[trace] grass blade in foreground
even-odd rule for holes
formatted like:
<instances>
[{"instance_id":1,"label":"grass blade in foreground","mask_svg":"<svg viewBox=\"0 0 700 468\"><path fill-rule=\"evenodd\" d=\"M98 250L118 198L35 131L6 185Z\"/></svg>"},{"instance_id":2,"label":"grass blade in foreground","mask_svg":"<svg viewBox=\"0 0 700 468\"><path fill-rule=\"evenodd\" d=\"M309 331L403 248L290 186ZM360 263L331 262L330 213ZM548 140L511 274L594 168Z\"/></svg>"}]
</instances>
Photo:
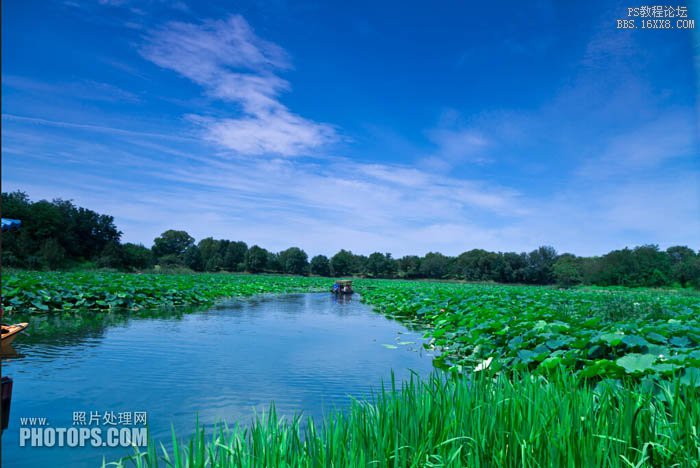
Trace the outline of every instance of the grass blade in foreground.
<instances>
[{"instance_id":1,"label":"grass blade in foreground","mask_svg":"<svg viewBox=\"0 0 700 468\"><path fill-rule=\"evenodd\" d=\"M700 466L700 407L697 403L698 389L676 380L655 395L643 385L630 383L621 388L616 385L599 385L597 390L584 386L573 376L562 373L549 380L527 374L514 378L479 376L471 382L463 378L442 379L436 376L426 382L411 379L399 392L394 389L377 395L373 402L354 402L349 412L332 414L317 427L311 420L303 429L299 417L290 421L278 418L273 409L246 429L219 427L208 439L201 429L187 442L177 442L166 463L152 448L126 461L116 462L113 466L237 467L410 466L509 466Z\"/></svg>"}]
</instances>

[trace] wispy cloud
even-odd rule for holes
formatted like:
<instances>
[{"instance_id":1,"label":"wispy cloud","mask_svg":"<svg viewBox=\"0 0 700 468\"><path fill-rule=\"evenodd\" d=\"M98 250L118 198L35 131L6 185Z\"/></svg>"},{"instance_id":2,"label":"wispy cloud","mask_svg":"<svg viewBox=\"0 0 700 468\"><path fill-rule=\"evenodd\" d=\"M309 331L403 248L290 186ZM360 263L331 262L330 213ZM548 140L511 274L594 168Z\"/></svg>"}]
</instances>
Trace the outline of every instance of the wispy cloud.
<instances>
[{"instance_id":1,"label":"wispy cloud","mask_svg":"<svg viewBox=\"0 0 700 468\"><path fill-rule=\"evenodd\" d=\"M172 22L149 33L140 52L147 59L161 67L172 70L202 86L209 96L237 104L241 115L228 118L215 118L204 116L191 116L192 120L203 126L206 138L240 154L251 155L275 154L285 156L300 155L334 141L337 134L332 126L307 119L292 112L279 99L279 95L291 86L274 72L291 68L289 57L281 47L258 37L243 17L236 15L224 21L208 21L198 24Z\"/></svg>"},{"instance_id":2,"label":"wispy cloud","mask_svg":"<svg viewBox=\"0 0 700 468\"><path fill-rule=\"evenodd\" d=\"M117 135L126 135L151 138L180 141L198 141L198 139L193 137L189 137L182 135L175 135L163 133L148 132L104 126L60 121L31 117L21 116L10 114L2 114L2 120L21 122L38 125L93 131Z\"/></svg>"},{"instance_id":3,"label":"wispy cloud","mask_svg":"<svg viewBox=\"0 0 700 468\"><path fill-rule=\"evenodd\" d=\"M607 139L599 155L586 161L578 170L579 175L598 178L624 174L628 175L655 169L672 160L698 156L700 152L700 143L693 124L694 117L692 112L669 112L646 124L612 136Z\"/></svg>"},{"instance_id":4,"label":"wispy cloud","mask_svg":"<svg viewBox=\"0 0 700 468\"><path fill-rule=\"evenodd\" d=\"M49 83L25 77L14 75L2 75L3 85L21 91L40 94L53 97L57 95L74 98L78 95L81 100L87 100L109 102L137 103L141 102L141 98L136 94L109 83L95 81L93 80L81 80L73 82L57 82Z\"/></svg>"}]
</instances>

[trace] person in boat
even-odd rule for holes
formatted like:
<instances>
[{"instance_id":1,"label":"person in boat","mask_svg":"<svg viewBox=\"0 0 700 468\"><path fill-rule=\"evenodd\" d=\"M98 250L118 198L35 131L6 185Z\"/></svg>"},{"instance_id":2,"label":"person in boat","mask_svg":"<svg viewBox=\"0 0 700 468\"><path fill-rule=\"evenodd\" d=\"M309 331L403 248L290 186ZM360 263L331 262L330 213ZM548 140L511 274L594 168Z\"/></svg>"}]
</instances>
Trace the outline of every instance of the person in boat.
<instances>
[{"instance_id":1,"label":"person in boat","mask_svg":"<svg viewBox=\"0 0 700 468\"><path fill-rule=\"evenodd\" d=\"M337 282L333 284L332 292L336 294L338 293L340 289L340 285Z\"/></svg>"}]
</instances>

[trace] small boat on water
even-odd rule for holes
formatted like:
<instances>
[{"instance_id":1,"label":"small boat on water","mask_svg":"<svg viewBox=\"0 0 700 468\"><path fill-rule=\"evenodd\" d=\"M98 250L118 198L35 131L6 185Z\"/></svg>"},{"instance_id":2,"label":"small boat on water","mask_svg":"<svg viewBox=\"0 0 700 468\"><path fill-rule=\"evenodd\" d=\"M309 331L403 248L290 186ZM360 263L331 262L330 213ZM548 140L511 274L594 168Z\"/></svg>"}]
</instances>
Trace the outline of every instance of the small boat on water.
<instances>
[{"instance_id":1,"label":"small boat on water","mask_svg":"<svg viewBox=\"0 0 700 468\"><path fill-rule=\"evenodd\" d=\"M1 338L2 348L4 349L9 347L20 332L24 330L28 325L28 323L19 323L11 325L1 324Z\"/></svg>"},{"instance_id":2,"label":"small boat on water","mask_svg":"<svg viewBox=\"0 0 700 468\"><path fill-rule=\"evenodd\" d=\"M352 285L352 280L337 280L333 286L331 292L337 295L352 295L354 291L353 292Z\"/></svg>"}]
</instances>

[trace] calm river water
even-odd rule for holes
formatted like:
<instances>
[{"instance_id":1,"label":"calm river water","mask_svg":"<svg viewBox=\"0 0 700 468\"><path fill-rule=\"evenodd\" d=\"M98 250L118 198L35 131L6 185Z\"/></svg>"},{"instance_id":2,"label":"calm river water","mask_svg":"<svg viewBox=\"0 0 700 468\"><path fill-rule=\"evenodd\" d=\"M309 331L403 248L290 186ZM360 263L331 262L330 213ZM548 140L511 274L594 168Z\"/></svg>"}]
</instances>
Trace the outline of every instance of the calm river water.
<instances>
[{"instance_id":1,"label":"calm river water","mask_svg":"<svg viewBox=\"0 0 700 468\"><path fill-rule=\"evenodd\" d=\"M174 317L153 319L131 318L119 324L68 333L57 331L55 338L19 337L14 346L19 356L2 362L2 373L15 379L9 429L2 435L2 466L12 467L81 466L99 466L104 455L109 462L132 452L129 448L79 447L20 447L20 428L30 426L20 418L46 418L49 427L100 427L105 432L111 420L105 413L124 418L120 427L126 427L126 418L146 414L151 437L165 442L169 441L171 424L180 438L193 433L197 416L201 424L209 426L219 421L248 424L255 412L263 412L273 400L279 414L289 416L299 412L318 419L331 408L347 408L352 397L366 397L383 382L389 382L392 369L398 381L407 378L411 370L424 377L432 371L432 358L422 347L422 334L373 312L356 298L337 300L328 293L258 297L224 302L209 310ZM97 417L91 426L73 420L83 412L88 424L91 413Z\"/></svg>"}]
</instances>

